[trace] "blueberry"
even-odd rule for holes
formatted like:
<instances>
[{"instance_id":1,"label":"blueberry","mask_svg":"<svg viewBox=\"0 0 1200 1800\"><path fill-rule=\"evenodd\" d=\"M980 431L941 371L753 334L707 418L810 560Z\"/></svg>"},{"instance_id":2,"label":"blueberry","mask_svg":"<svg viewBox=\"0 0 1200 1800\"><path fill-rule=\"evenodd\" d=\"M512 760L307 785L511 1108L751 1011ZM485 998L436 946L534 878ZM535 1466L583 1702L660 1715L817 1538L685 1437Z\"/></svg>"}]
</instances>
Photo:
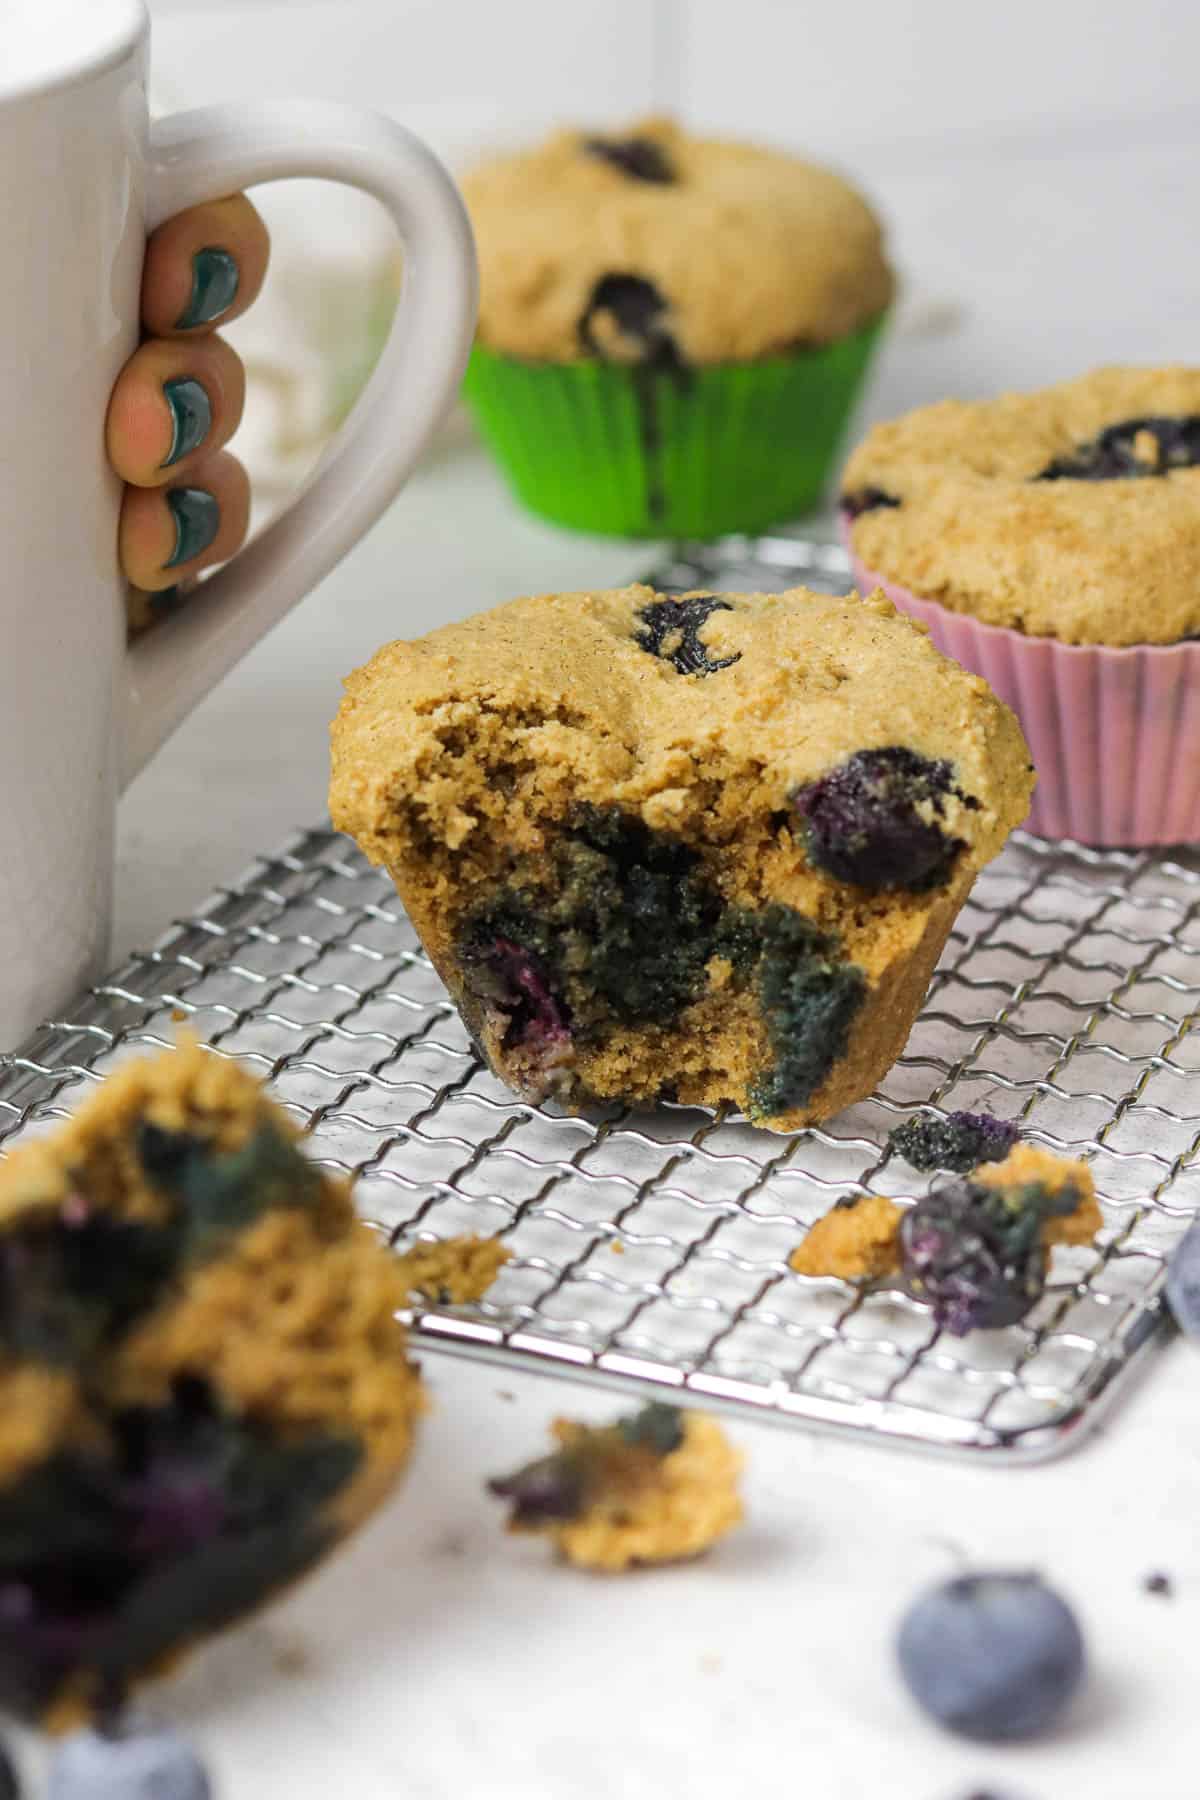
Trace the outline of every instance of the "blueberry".
<instances>
[{"instance_id":1,"label":"blueberry","mask_svg":"<svg viewBox=\"0 0 1200 1800\"><path fill-rule=\"evenodd\" d=\"M617 1421L616 1430L629 1446L649 1449L659 1456L664 1457L679 1449L684 1441L685 1431L683 1413L676 1407L664 1402L650 1402L636 1414L624 1417Z\"/></svg>"},{"instance_id":2,"label":"blueberry","mask_svg":"<svg viewBox=\"0 0 1200 1800\"><path fill-rule=\"evenodd\" d=\"M656 141L643 137L633 136L626 139L589 138L584 142L583 149L589 155L608 162L628 178L652 184L672 184L678 178L663 148Z\"/></svg>"},{"instance_id":3,"label":"blueberry","mask_svg":"<svg viewBox=\"0 0 1200 1800\"><path fill-rule=\"evenodd\" d=\"M901 504L899 498L876 486L868 485L860 489L843 492L839 497L838 506L843 517L850 522L869 511L887 508L898 508Z\"/></svg>"},{"instance_id":4,"label":"blueberry","mask_svg":"<svg viewBox=\"0 0 1200 1800\"><path fill-rule=\"evenodd\" d=\"M666 299L651 281L631 273L615 272L602 276L594 286L577 330L581 345L589 354L608 359L610 346L596 329L601 318L606 316L636 362L661 371L677 372L683 367L680 352L665 322L668 307Z\"/></svg>"},{"instance_id":5,"label":"blueberry","mask_svg":"<svg viewBox=\"0 0 1200 1800\"><path fill-rule=\"evenodd\" d=\"M1022 1740L1045 1730L1058 1718L1081 1683L1085 1662L1084 1644L1077 1621L1065 1601L1035 1575L990 1573L958 1577L928 1591L915 1602L902 1621L897 1646L901 1672L915 1700L942 1725L965 1736L991 1741Z\"/></svg>"},{"instance_id":6,"label":"blueberry","mask_svg":"<svg viewBox=\"0 0 1200 1800\"><path fill-rule=\"evenodd\" d=\"M888 1148L922 1173L942 1168L964 1174L983 1163L1003 1161L1018 1141L1020 1131L1013 1121L994 1118L990 1115L958 1111L943 1116L927 1111L905 1121L888 1135Z\"/></svg>"},{"instance_id":7,"label":"blueberry","mask_svg":"<svg viewBox=\"0 0 1200 1800\"><path fill-rule=\"evenodd\" d=\"M561 1451L529 1463L508 1476L490 1479L486 1485L492 1495L513 1502L509 1520L513 1527L534 1527L546 1521L567 1521L578 1517L585 1505L587 1489L587 1472L581 1459Z\"/></svg>"},{"instance_id":8,"label":"blueberry","mask_svg":"<svg viewBox=\"0 0 1200 1800\"><path fill-rule=\"evenodd\" d=\"M1071 1189L1060 1199L1031 1183L1016 1191L1001 1191L963 1180L935 1189L903 1214L899 1234L904 1274L913 1293L930 1304L937 1324L958 1337L974 1329L1002 1328L1023 1318L1043 1292L1048 1262L1041 1231L1047 1216L1078 1203Z\"/></svg>"},{"instance_id":9,"label":"blueberry","mask_svg":"<svg viewBox=\"0 0 1200 1800\"><path fill-rule=\"evenodd\" d=\"M1166 1300L1177 1324L1186 1335L1200 1337L1200 1218L1189 1227L1174 1252L1168 1270L1165 1287Z\"/></svg>"},{"instance_id":10,"label":"blueberry","mask_svg":"<svg viewBox=\"0 0 1200 1800\"><path fill-rule=\"evenodd\" d=\"M639 611L640 629L634 634L637 642L648 653L668 662L682 675L709 675L740 661L740 652L724 658L710 658L699 636L700 630L715 611L734 611L730 603L710 595L694 595L679 600L661 599L650 602Z\"/></svg>"},{"instance_id":11,"label":"blueberry","mask_svg":"<svg viewBox=\"0 0 1200 1800\"><path fill-rule=\"evenodd\" d=\"M47 1800L211 1800L212 1788L201 1764L185 1741L165 1728L157 1727L144 1730L120 1731L110 1736L95 1730L80 1731L61 1743L50 1767Z\"/></svg>"},{"instance_id":12,"label":"blueberry","mask_svg":"<svg viewBox=\"0 0 1200 1800\"><path fill-rule=\"evenodd\" d=\"M570 1042L569 1008L552 990L544 964L535 952L499 933L482 942L468 945L463 954L464 965L473 972L473 981L480 993L509 1018L504 1039L505 1046L545 1051Z\"/></svg>"},{"instance_id":13,"label":"blueberry","mask_svg":"<svg viewBox=\"0 0 1200 1800\"><path fill-rule=\"evenodd\" d=\"M1077 446L1071 453L1055 459L1032 479L1039 481L1071 479L1088 481L1161 477L1176 469L1193 467L1200 463L1200 415L1177 416L1148 416L1118 422L1102 431L1096 438Z\"/></svg>"},{"instance_id":14,"label":"blueberry","mask_svg":"<svg viewBox=\"0 0 1200 1800\"><path fill-rule=\"evenodd\" d=\"M823 777L798 789L792 797L809 861L837 879L872 890L903 889L917 893L946 881L964 843L944 832L929 814L941 815L951 793L973 811L979 803L955 787L950 763L932 760L900 745L856 752Z\"/></svg>"}]
</instances>

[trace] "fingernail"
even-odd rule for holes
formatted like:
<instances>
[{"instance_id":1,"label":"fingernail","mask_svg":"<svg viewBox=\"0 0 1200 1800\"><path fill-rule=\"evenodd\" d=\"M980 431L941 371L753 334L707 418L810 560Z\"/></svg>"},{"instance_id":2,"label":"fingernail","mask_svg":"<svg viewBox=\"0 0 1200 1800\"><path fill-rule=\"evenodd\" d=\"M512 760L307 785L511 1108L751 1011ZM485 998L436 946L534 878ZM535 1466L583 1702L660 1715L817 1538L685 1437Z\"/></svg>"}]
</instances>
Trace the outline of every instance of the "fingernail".
<instances>
[{"instance_id":1,"label":"fingernail","mask_svg":"<svg viewBox=\"0 0 1200 1800\"><path fill-rule=\"evenodd\" d=\"M175 329L183 330L214 322L232 306L238 292L239 274L237 263L227 250L207 246L194 255L192 264L193 274L191 295L186 309L177 321Z\"/></svg>"},{"instance_id":2,"label":"fingernail","mask_svg":"<svg viewBox=\"0 0 1200 1800\"><path fill-rule=\"evenodd\" d=\"M220 518L218 502L210 492L193 486L169 489L165 498L176 524L176 541L174 551L164 568L173 568L189 561L210 547L217 534Z\"/></svg>"},{"instance_id":3,"label":"fingernail","mask_svg":"<svg viewBox=\"0 0 1200 1800\"><path fill-rule=\"evenodd\" d=\"M204 440L212 426L212 403L204 386L193 377L181 377L164 382L163 393L172 417L172 441L168 454L160 466L166 469L195 450Z\"/></svg>"}]
</instances>

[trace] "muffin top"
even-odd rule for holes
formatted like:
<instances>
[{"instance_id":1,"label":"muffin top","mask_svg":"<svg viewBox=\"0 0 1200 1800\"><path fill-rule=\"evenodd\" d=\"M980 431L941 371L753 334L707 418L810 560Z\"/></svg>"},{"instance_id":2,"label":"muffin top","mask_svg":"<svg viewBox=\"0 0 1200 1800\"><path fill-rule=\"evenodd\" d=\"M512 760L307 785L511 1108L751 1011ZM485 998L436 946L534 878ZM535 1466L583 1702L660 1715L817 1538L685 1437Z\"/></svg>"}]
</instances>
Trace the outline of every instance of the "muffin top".
<instances>
[{"instance_id":1,"label":"muffin top","mask_svg":"<svg viewBox=\"0 0 1200 1800\"><path fill-rule=\"evenodd\" d=\"M463 846L500 811L514 833L519 820L590 804L637 812L648 827L715 845L736 838L749 814L802 830L813 862L845 879L889 886L877 868L844 867L854 844L890 840L903 824L904 850L950 840L976 868L988 860L1026 812L1033 783L1027 749L1015 718L984 683L947 658L880 593L865 599L808 592L667 596L637 585L626 589L526 597L412 641L389 644L351 677L333 732L332 817L378 861L394 853L399 819L444 845ZM501 727L516 723L519 742L498 783L484 752Z\"/></svg>"},{"instance_id":2,"label":"muffin top","mask_svg":"<svg viewBox=\"0 0 1200 1800\"><path fill-rule=\"evenodd\" d=\"M1006 395L986 403L941 402L875 428L850 458L843 479L842 509L854 551L870 571L940 604L992 624L1072 643L1123 645L1172 643L1200 633L1200 369L1111 367L1034 393Z\"/></svg>"},{"instance_id":3,"label":"muffin top","mask_svg":"<svg viewBox=\"0 0 1200 1800\"><path fill-rule=\"evenodd\" d=\"M883 253L880 224L863 198L835 173L782 152L740 143L692 137L667 119L647 119L616 136L560 130L539 147L488 161L466 177L462 185L476 234L481 268L480 342L494 350L528 359L567 362L595 355L634 363L669 352L691 364L746 360L832 342L875 320L890 301L894 281Z\"/></svg>"}]
</instances>

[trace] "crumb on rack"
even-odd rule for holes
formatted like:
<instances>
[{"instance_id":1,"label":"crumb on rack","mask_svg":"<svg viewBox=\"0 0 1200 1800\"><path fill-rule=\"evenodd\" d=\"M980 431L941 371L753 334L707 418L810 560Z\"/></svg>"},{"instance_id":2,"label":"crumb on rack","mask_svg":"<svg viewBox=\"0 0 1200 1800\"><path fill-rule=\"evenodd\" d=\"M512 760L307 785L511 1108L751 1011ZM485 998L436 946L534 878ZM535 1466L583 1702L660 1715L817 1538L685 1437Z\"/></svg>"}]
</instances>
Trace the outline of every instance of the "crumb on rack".
<instances>
[{"instance_id":1,"label":"crumb on rack","mask_svg":"<svg viewBox=\"0 0 1200 1800\"><path fill-rule=\"evenodd\" d=\"M466 1304L478 1301L486 1294L503 1266L511 1260L512 1252L495 1237L483 1237L467 1234L442 1240L417 1243L401 1253L397 1260L411 1296L432 1305Z\"/></svg>"},{"instance_id":2,"label":"crumb on rack","mask_svg":"<svg viewBox=\"0 0 1200 1800\"><path fill-rule=\"evenodd\" d=\"M883 1195L847 1195L811 1227L803 1242L792 1252L788 1263L794 1272L809 1276L832 1276L847 1280L876 1280L899 1269L898 1227L903 1210Z\"/></svg>"},{"instance_id":3,"label":"crumb on rack","mask_svg":"<svg viewBox=\"0 0 1200 1800\"><path fill-rule=\"evenodd\" d=\"M942 1115L926 1110L907 1119L890 1133L887 1140L889 1150L921 1172L943 1169L964 1174L983 1164L1002 1160L1018 1142L1019 1130L1014 1121L995 1118L989 1114L957 1111Z\"/></svg>"},{"instance_id":4,"label":"crumb on rack","mask_svg":"<svg viewBox=\"0 0 1200 1800\"><path fill-rule=\"evenodd\" d=\"M603 1428L557 1419L551 1429L559 1448L512 1474L487 1483L491 1493L512 1503L508 1530L548 1535L564 1559L582 1567L611 1572L698 1556L740 1522L744 1514L737 1484L742 1461L715 1419L656 1402Z\"/></svg>"}]
</instances>

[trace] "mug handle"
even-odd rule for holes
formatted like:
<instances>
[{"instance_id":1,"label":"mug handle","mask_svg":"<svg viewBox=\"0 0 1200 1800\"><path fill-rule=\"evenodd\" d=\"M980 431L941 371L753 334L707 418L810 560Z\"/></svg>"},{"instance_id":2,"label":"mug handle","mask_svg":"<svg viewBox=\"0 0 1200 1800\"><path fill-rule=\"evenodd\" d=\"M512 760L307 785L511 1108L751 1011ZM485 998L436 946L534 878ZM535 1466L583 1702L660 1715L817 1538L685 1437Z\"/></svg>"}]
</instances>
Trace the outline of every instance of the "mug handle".
<instances>
[{"instance_id":1,"label":"mug handle","mask_svg":"<svg viewBox=\"0 0 1200 1800\"><path fill-rule=\"evenodd\" d=\"M455 396L471 343L477 310L477 275L472 234L463 203L449 175L423 142L383 115L328 102L287 101L216 106L176 115L151 126L147 215L149 230L182 209L273 180L299 177L338 180L373 195L389 210L404 248L401 295L388 341L365 392L290 505L242 551L195 590L185 608L138 639L128 651L120 782L127 784L224 674L339 562L398 492Z\"/></svg>"}]
</instances>

